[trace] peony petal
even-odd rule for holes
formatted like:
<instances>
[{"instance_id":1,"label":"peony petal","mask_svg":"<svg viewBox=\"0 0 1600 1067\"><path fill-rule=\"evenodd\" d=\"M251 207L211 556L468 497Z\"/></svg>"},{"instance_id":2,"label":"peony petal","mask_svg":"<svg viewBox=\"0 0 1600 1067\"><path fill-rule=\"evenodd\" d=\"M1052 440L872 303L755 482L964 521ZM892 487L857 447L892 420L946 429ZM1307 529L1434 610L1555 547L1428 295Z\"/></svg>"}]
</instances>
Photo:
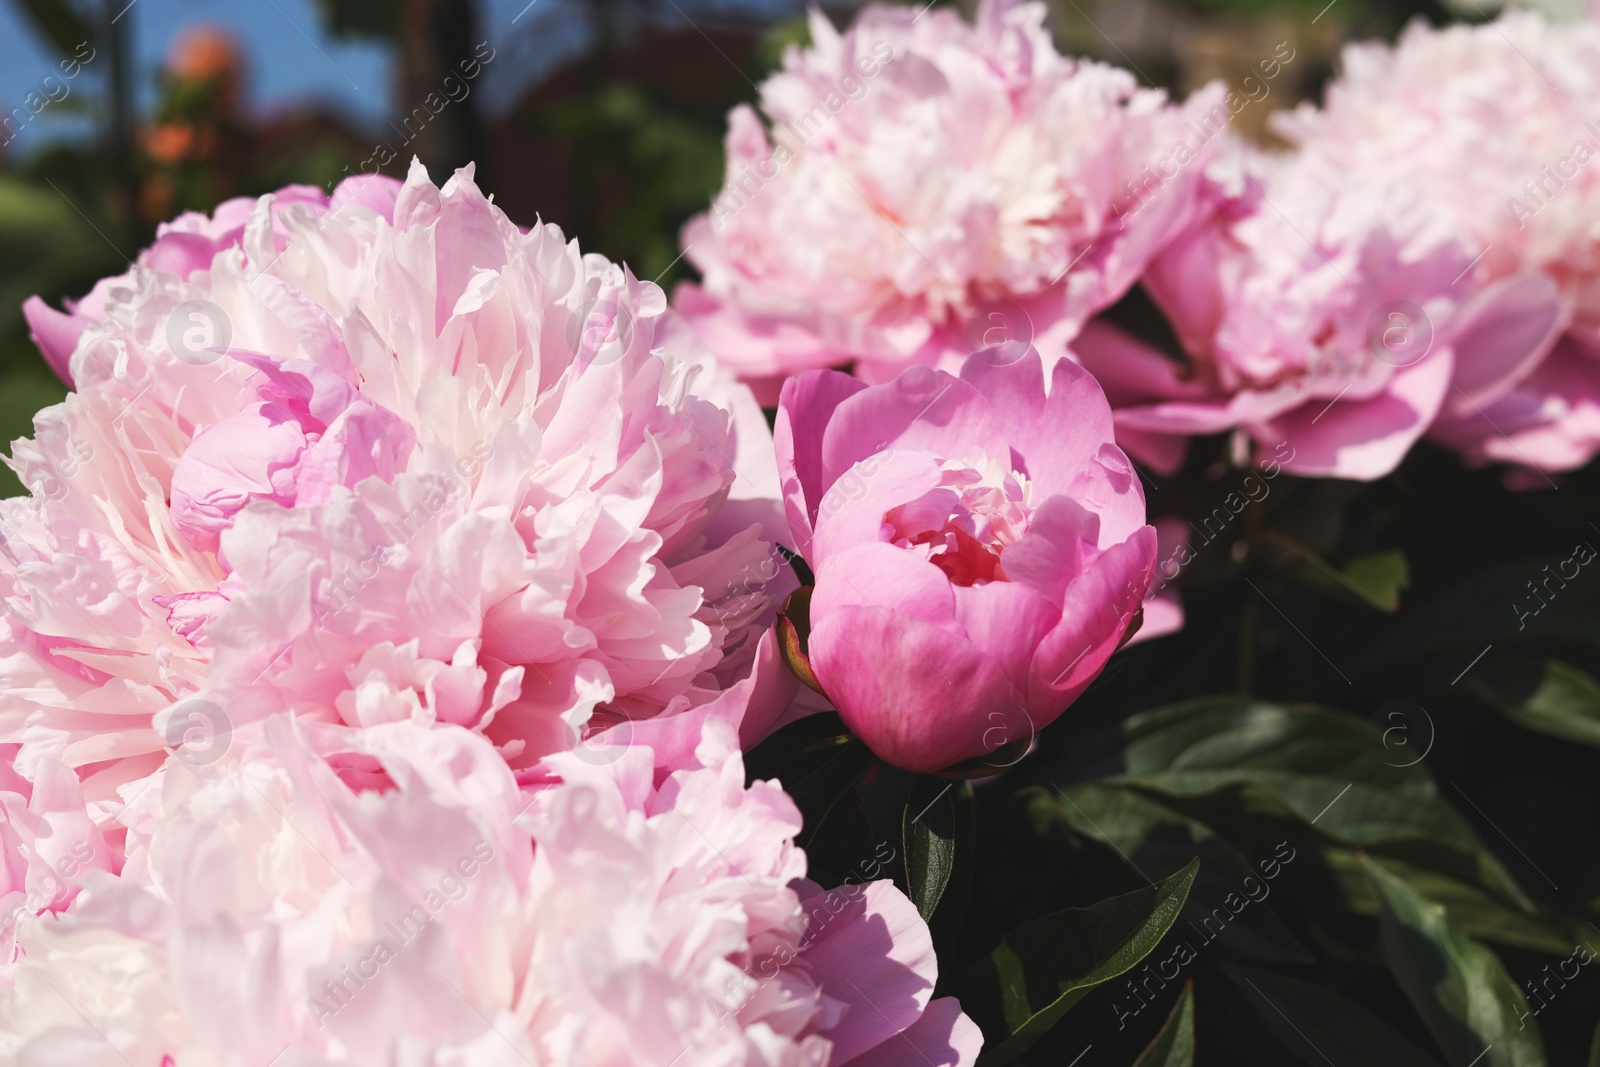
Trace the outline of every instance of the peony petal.
<instances>
[{"instance_id":1,"label":"peony petal","mask_svg":"<svg viewBox=\"0 0 1600 1067\"><path fill-rule=\"evenodd\" d=\"M834 1044L830 1064L846 1064L915 1024L927 1007L938 972L931 937L915 906L889 880L853 887L860 894L834 916L829 898L843 895L843 889L801 900L802 907L816 917L807 932L811 939L803 956L821 986L847 1006L841 1022L821 1032ZM817 906L829 901L828 910Z\"/></svg>"},{"instance_id":2,"label":"peony petal","mask_svg":"<svg viewBox=\"0 0 1600 1067\"><path fill-rule=\"evenodd\" d=\"M808 560L818 506L833 480L825 477L823 458L824 429L841 403L868 387L863 382L836 372L815 371L789 379L784 385L774 428L774 439L785 507L797 551Z\"/></svg>"},{"instance_id":3,"label":"peony petal","mask_svg":"<svg viewBox=\"0 0 1600 1067\"><path fill-rule=\"evenodd\" d=\"M1284 469L1305 476L1339 477L1370 481L1390 473L1431 424L1444 402L1455 363L1447 349L1439 350L1414 365L1395 370L1387 392L1367 401L1334 401L1320 410L1311 403L1253 429L1256 439L1265 446L1288 442L1293 448L1292 458L1281 461Z\"/></svg>"},{"instance_id":4,"label":"peony petal","mask_svg":"<svg viewBox=\"0 0 1600 1067\"><path fill-rule=\"evenodd\" d=\"M29 328L29 335L54 373L71 388L73 381L70 368L70 361L79 339L92 320L87 317L59 312L49 306L39 296L30 296L24 303L22 309Z\"/></svg>"},{"instance_id":5,"label":"peony petal","mask_svg":"<svg viewBox=\"0 0 1600 1067\"><path fill-rule=\"evenodd\" d=\"M1027 736L1027 715L1022 699L999 666L981 653L967 638L924 620L879 607L843 606L813 619L809 656L816 674L847 726L884 759L907 770L930 773L999 747L1008 739Z\"/></svg>"},{"instance_id":6,"label":"peony petal","mask_svg":"<svg viewBox=\"0 0 1600 1067\"><path fill-rule=\"evenodd\" d=\"M946 459L963 459L975 450L991 457L1009 457L1010 451L998 413L981 393L961 380L927 368L912 367L887 385L863 390L839 403L822 436L822 484L829 487L857 462L887 450L928 453Z\"/></svg>"},{"instance_id":7,"label":"peony petal","mask_svg":"<svg viewBox=\"0 0 1600 1067\"><path fill-rule=\"evenodd\" d=\"M1449 330L1450 345L1457 358L1452 392L1445 402L1450 416L1463 417L1503 396L1544 359L1565 328L1567 316L1557 286L1544 274L1524 274L1502 280L1483 289L1461 309Z\"/></svg>"},{"instance_id":8,"label":"peony petal","mask_svg":"<svg viewBox=\"0 0 1600 1067\"><path fill-rule=\"evenodd\" d=\"M944 997L931 1002L917 1022L900 1034L887 1038L877 1046L845 1062L830 1061L830 1067L903 1067L907 1064L924 1064L928 1067L972 1067L983 1047L983 1035L978 1026L962 1012L959 1002L953 997Z\"/></svg>"}]
</instances>

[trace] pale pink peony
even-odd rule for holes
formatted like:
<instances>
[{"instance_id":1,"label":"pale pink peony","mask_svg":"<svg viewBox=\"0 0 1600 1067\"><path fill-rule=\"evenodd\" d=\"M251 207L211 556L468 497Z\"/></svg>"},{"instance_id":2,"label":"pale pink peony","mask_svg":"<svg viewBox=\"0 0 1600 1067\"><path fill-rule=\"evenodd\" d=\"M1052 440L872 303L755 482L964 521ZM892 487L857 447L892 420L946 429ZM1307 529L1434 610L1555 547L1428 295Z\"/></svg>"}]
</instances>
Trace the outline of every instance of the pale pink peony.
<instances>
[{"instance_id":1,"label":"pale pink peony","mask_svg":"<svg viewBox=\"0 0 1600 1067\"><path fill-rule=\"evenodd\" d=\"M129 868L121 879L91 875L68 910L22 927L23 959L8 972L0 998L0 1063L97 1067L129 1063L191 1067L258 1067L263 1064L608 1067L681 1064L765 1067L953 1067L974 1063L982 1036L953 999L930 1000L938 969L928 931L913 905L886 880L825 891L806 881L798 811L774 782L747 785L731 729L708 727L693 763L655 784L650 749L636 745L602 768L564 752L546 766L563 780L529 797L484 738L462 728L392 723L357 736L360 757L381 766L393 790L352 792L317 753L331 740L326 727L278 716L247 728L225 760L201 768L174 767L129 810ZM868 878L884 857L862 856Z\"/></svg>"},{"instance_id":2,"label":"pale pink peony","mask_svg":"<svg viewBox=\"0 0 1600 1067\"><path fill-rule=\"evenodd\" d=\"M1058 361L1047 379L1037 352L1013 344L970 356L959 378L928 368L912 367L887 385L873 386L834 371L811 371L785 384L775 433L785 499L797 543L816 575L810 615L809 657L817 679L848 725L885 761L927 773L1022 742L1060 715L1095 678L1126 635L1151 582L1158 547L1137 474L1114 440L1111 413L1094 378L1068 360Z\"/></svg>"},{"instance_id":3,"label":"pale pink peony","mask_svg":"<svg viewBox=\"0 0 1600 1067\"><path fill-rule=\"evenodd\" d=\"M190 211L158 227L156 241L136 258L137 267L174 274L185 280L196 271L208 269L218 254L227 249L240 247L257 201L251 198L235 198L222 202L210 216ZM82 300L68 301L65 314L52 308L36 295L22 305L31 336L50 366L68 385L72 384L69 362L81 334L91 324L103 320L114 290L133 285L134 270L99 281ZM283 212L298 205L318 216L330 209L330 196L313 186L288 186L273 195L274 244L280 252L287 243L288 231L280 220ZM386 215L391 208L398 182L380 176L361 176L343 183L335 193L341 202L360 202Z\"/></svg>"},{"instance_id":4,"label":"pale pink peony","mask_svg":"<svg viewBox=\"0 0 1600 1067\"><path fill-rule=\"evenodd\" d=\"M761 87L761 105L771 129L746 105L729 115L727 181L710 214L691 221L682 235L686 254L705 276L701 286L683 285L674 301L717 356L748 379L769 379L810 368L850 364L867 380L886 381L909 363L936 364L954 372L968 353L1007 340L1032 338L1051 359L1090 314L1121 297L1151 257L1193 214L1200 172L1213 135L1230 119L1218 86L1177 107L1124 70L1059 55L1048 37L1044 5L984 0L971 26L949 10L877 5L866 8L843 35L813 11L810 48L789 50L782 70ZM1173 174L1153 180L1151 168L1165 161Z\"/></svg>"},{"instance_id":5,"label":"pale pink peony","mask_svg":"<svg viewBox=\"0 0 1600 1067\"><path fill-rule=\"evenodd\" d=\"M1431 425L1463 382L1482 389L1519 372L1527 341L1518 329L1528 302L1549 295L1539 279L1515 280L1476 293L1470 277L1474 252L1447 216L1411 189L1335 178L1299 156L1269 156L1231 143L1229 154L1210 169L1214 203L1206 218L1154 260L1142 284L1170 322L1188 361L1182 365L1098 320L1075 343L1076 354L1103 384L1115 410L1119 442L1146 463L1169 473L1182 461L1187 436L1237 430L1250 436L1256 458L1299 474L1369 480L1389 474Z\"/></svg>"},{"instance_id":6,"label":"pale pink peony","mask_svg":"<svg viewBox=\"0 0 1600 1067\"><path fill-rule=\"evenodd\" d=\"M17 745L0 746L0 865L0 965L14 960L18 931L38 915L60 912L76 897L81 879L91 871L115 872L121 864L106 836L86 812L78 777L60 761L44 761L36 770L36 782L23 779L14 768Z\"/></svg>"},{"instance_id":7,"label":"pale pink peony","mask_svg":"<svg viewBox=\"0 0 1600 1067\"><path fill-rule=\"evenodd\" d=\"M102 826L174 748L191 763L217 757L234 727L282 711L359 729L399 721L461 724L490 737L518 768L600 726L706 703L750 669L762 615L791 579L768 543L782 526L770 434L749 392L718 372L670 318L662 292L598 256L583 256L550 225L521 232L461 172L438 190L418 165L403 186L362 181L324 203L255 202L240 235L233 205L196 258L174 267L152 252L113 285L70 357L77 391L36 418L36 438L17 442L13 463L33 496L0 502L0 591L6 606L0 658L0 743L21 744L16 767L31 780L50 759L78 769L89 808Z\"/></svg>"},{"instance_id":8,"label":"pale pink peony","mask_svg":"<svg viewBox=\"0 0 1600 1067\"><path fill-rule=\"evenodd\" d=\"M1512 282L1526 287L1520 316L1501 319L1489 327L1517 337L1522 352L1516 374L1471 376L1451 389L1432 436L1474 460L1510 463L1544 485L1537 472L1576 469L1600 451L1600 161L1600 24L1587 21L1553 24L1534 12L1515 12L1487 25L1433 29L1419 22L1406 29L1396 46L1368 42L1346 48L1341 75L1329 88L1324 109L1307 106L1279 118L1279 129L1337 182L1355 179L1407 186L1449 215L1481 258L1469 279L1480 286ZM1544 280L1543 294L1529 279Z\"/></svg>"}]
</instances>

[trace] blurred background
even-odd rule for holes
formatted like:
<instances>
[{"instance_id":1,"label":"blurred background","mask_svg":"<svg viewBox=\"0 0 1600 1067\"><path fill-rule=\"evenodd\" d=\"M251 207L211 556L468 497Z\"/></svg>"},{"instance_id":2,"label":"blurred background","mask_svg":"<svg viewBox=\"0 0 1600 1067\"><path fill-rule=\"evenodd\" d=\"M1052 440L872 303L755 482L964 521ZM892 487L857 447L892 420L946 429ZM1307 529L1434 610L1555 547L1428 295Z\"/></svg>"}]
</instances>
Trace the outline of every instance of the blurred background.
<instances>
[{"instance_id":1,"label":"blurred background","mask_svg":"<svg viewBox=\"0 0 1600 1067\"><path fill-rule=\"evenodd\" d=\"M31 433L32 414L64 393L29 341L19 305L35 292L57 305L122 269L166 218L293 182L324 186L363 170L403 175L413 154L440 180L454 168L476 160L478 181L520 223L542 218L668 288L689 270L678 257L677 228L708 204L722 174L721 138L728 108L755 98L758 82L780 63L784 46L807 39L801 0L130 0L0 0L0 443ZM1428 0L1050 0L1052 27L1063 50L1114 62L1180 94L1216 77L1237 86L1256 59L1286 39L1297 49L1296 63L1262 103L1239 114L1240 132L1260 137L1268 111L1317 95L1345 39L1393 35L1410 17L1488 19L1495 4L1461 0L1458 7ZM828 1L827 16L843 25L857 5ZM1576 16L1583 0L1546 0L1545 8ZM0 496L21 492L8 470L0 472Z\"/></svg>"}]
</instances>

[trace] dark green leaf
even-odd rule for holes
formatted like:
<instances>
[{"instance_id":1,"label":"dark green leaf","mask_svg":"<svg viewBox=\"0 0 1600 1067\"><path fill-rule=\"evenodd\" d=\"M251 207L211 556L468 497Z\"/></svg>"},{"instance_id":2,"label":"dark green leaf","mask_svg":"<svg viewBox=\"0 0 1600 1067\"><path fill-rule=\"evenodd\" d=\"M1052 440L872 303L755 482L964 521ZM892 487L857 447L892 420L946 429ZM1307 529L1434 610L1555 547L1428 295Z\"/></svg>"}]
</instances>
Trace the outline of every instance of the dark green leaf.
<instances>
[{"instance_id":1,"label":"dark green leaf","mask_svg":"<svg viewBox=\"0 0 1600 1067\"><path fill-rule=\"evenodd\" d=\"M1235 965L1224 965L1224 970L1240 988L1273 1032L1306 1063L1324 1067L1329 1063L1382 1067L1438 1067L1437 1061L1413 1045L1372 1012L1323 987L1267 971Z\"/></svg>"},{"instance_id":2,"label":"dark green leaf","mask_svg":"<svg viewBox=\"0 0 1600 1067\"><path fill-rule=\"evenodd\" d=\"M1347 564L1342 573L1352 586L1356 587L1369 602L1387 612L1393 612L1399 609L1401 592L1409 587L1409 567L1404 553L1398 550L1389 550L1359 557Z\"/></svg>"},{"instance_id":3,"label":"dark green leaf","mask_svg":"<svg viewBox=\"0 0 1600 1067\"><path fill-rule=\"evenodd\" d=\"M948 959L958 950L963 934L969 903L977 873L977 806L973 788L970 783L956 782L944 802L951 806L952 828L956 846L950 876L929 924L936 953L940 959Z\"/></svg>"},{"instance_id":4,"label":"dark green leaf","mask_svg":"<svg viewBox=\"0 0 1600 1067\"><path fill-rule=\"evenodd\" d=\"M805 814L824 814L840 795L851 789L876 759L862 742L852 738L834 749L820 767L786 788Z\"/></svg>"},{"instance_id":5,"label":"dark green leaf","mask_svg":"<svg viewBox=\"0 0 1600 1067\"><path fill-rule=\"evenodd\" d=\"M1405 749L1385 746L1386 736L1371 724L1345 713L1306 706L1276 706L1239 697L1216 697L1146 713L1127 722L1126 776L1101 785L1119 782L1162 793L1168 806L1188 815L1225 789L1238 789L1257 820L1275 805L1312 827L1327 844L1323 858L1336 873L1348 904L1360 913L1377 914L1381 904L1355 859L1354 845L1394 859L1418 873L1427 890L1474 934L1525 947L1558 952L1568 936L1563 925L1545 918L1462 817L1440 796L1424 765ZM1145 806L1128 804L1093 818L1108 834L1126 820L1150 817Z\"/></svg>"},{"instance_id":6,"label":"dark green leaf","mask_svg":"<svg viewBox=\"0 0 1600 1067\"><path fill-rule=\"evenodd\" d=\"M1470 856L1429 854L1419 843L1409 841L1390 846L1372 846L1366 855L1413 886L1426 898L1445 907L1451 919L1475 937L1517 947L1555 954L1565 954L1571 949L1571 932L1565 922L1543 915L1509 895L1485 887L1494 885L1494 870L1487 865L1487 853ZM1366 872L1360 853L1353 849L1331 847L1323 850L1323 857L1335 874L1353 910L1361 914L1380 915L1383 903ZM1477 860L1478 870L1472 870L1465 861Z\"/></svg>"},{"instance_id":7,"label":"dark green leaf","mask_svg":"<svg viewBox=\"0 0 1600 1067\"><path fill-rule=\"evenodd\" d=\"M1132 1067L1193 1067L1195 1053L1194 1016L1192 981L1185 984L1177 1003L1156 1037Z\"/></svg>"},{"instance_id":8,"label":"dark green leaf","mask_svg":"<svg viewBox=\"0 0 1600 1067\"><path fill-rule=\"evenodd\" d=\"M1176 795L1197 795L1234 783L1254 782L1266 787L1326 835L1356 844L1410 834L1435 836L1472 852L1483 848L1469 824L1440 797L1427 771L1419 765L1405 766L1383 746L1381 734L1369 724L1344 713L1305 705L1277 705L1232 696L1207 698L1138 715L1126 723L1125 780Z\"/></svg>"},{"instance_id":9,"label":"dark green leaf","mask_svg":"<svg viewBox=\"0 0 1600 1067\"><path fill-rule=\"evenodd\" d=\"M875 852L871 827L854 786L876 759L861 741L851 740L835 747L822 765L788 789L803 816L803 828L797 842L808 854L808 874L825 885L848 878L855 866Z\"/></svg>"},{"instance_id":10,"label":"dark green leaf","mask_svg":"<svg viewBox=\"0 0 1600 1067\"><path fill-rule=\"evenodd\" d=\"M950 794L956 787L955 783L928 776L921 776L916 780L902 817L903 838L909 895L925 921L930 921L943 895L954 868L957 846L956 805Z\"/></svg>"},{"instance_id":11,"label":"dark green leaf","mask_svg":"<svg viewBox=\"0 0 1600 1067\"><path fill-rule=\"evenodd\" d=\"M1562 661L1551 659L1542 664L1542 676L1533 692L1523 699L1507 701L1499 687L1474 679L1475 689L1487 697L1490 703L1514 721L1529 729L1563 739L1600 747L1600 685L1592 676Z\"/></svg>"},{"instance_id":12,"label":"dark green leaf","mask_svg":"<svg viewBox=\"0 0 1600 1067\"><path fill-rule=\"evenodd\" d=\"M1399 604L1399 593L1410 581L1404 553L1393 551L1358 558L1344 571L1337 569L1308 547L1277 531L1267 531L1254 546L1260 559L1272 569L1348 601L1362 603L1388 613L1396 611Z\"/></svg>"},{"instance_id":13,"label":"dark green leaf","mask_svg":"<svg viewBox=\"0 0 1600 1067\"><path fill-rule=\"evenodd\" d=\"M952 986L966 1013L978 1023L986 1038L980 1067L1007 1063L1023 1052L1052 1027L1070 1007L1096 987L1135 967L1159 942L1180 914L1198 868L1197 860L1161 883L1081 909L1065 909L1015 929L986 957L959 974Z\"/></svg>"},{"instance_id":14,"label":"dark green leaf","mask_svg":"<svg viewBox=\"0 0 1600 1067\"><path fill-rule=\"evenodd\" d=\"M1230 893L1253 892L1263 894L1241 910L1229 910L1219 938L1230 951L1259 960L1309 963L1314 960L1267 903L1273 888L1265 872L1282 873L1270 852L1256 858L1256 867L1237 848L1199 820L1185 816L1135 788L1106 782L1090 782L1051 792L1030 789L1029 807L1037 830L1054 821L1070 827L1074 833L1105 842L1143 877L1154 871L1167 870L1198 856L1202 865L1186 906L1186 919L1205 929L1211 907L1223 903Z\"/></svg>"},{"instance_id":15,"label":"dark green leaf","mask_svg":"<svg viewBox=\"0 0 1600 1067\"><path fill-rule=\"evenodd\" d=\"M892 845L876 840L859 791L847 789L819 814L805 814L803 828L796 841L806 852L808 878L824 886L873 881L884 874L882 863L894 859Z\"/></svg>"},{"instance_id":16,"label":"dark green leaf","mask_svg":"<svg viewBox=\"0 0 1600 1067\"><path fill-rule=\"evenodd\" d=\"M1451 1063L1480 1063L1488 1067L1545 1067L1546 1061L1538 1027L1522 995L1493 952L1472 939L1448 917L1443 906L1428 901L1418 891L1374 861L1368 860L1365 868L1385 900L1381 931L1384 954L1394 975Z\"/></svg>"}]
</instances>

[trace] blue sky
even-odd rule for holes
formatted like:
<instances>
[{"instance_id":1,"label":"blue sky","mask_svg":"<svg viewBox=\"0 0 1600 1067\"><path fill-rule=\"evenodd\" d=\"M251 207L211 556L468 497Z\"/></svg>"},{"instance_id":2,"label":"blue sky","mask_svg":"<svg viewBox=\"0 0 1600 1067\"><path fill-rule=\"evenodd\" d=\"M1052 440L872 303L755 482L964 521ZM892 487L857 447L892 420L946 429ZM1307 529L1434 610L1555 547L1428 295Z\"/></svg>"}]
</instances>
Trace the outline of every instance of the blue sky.
<instances>
[{"instance_id":1,"label":"blue sky","mask_svg":"<svg viewBox=\"0 0 1600 1067\"><path fill-rule=\"evenodd\" d=\"M248 97L254 107L269 109L310 99L330 104L368 130L377 130L392 111L392 50L369 42L337 39L326 33L312 0L134 0L124 16L132 26L135 79L142 107L150 102L155 75L177 34L187 26L201 21L229 27L245 45L249 61ZM482 31L497 52L478 85L491 112L509 103L527 83L584 42L584 27L569 0L539 0L531 7L526 0L479 0ZM9 0L0 0L0 107L13 108L57 71L57 58ZM86 120L65 106L47 108L12 148L24 153L55 137L83 133L88 127ZM90 64L72 90L105 77L103 61Z\"/></svg>"},{"instance_id":2,"label":"blue sky","mask_svg":"<svg viewBox=\"0 0 1600 1067\"><path fill-rule=\"evenodd\" d=\"M136 83L142 104L149 101L153 79L174 37L186 25L202 21L228 26L246 44L250 57L250 91L254 101L269 105L312 98L334 102L346 114L372 126L387 112L388 50L374 45L333 41L324 33L310 0L263 0L247 3L236 0L136 0L123 17L132 24ZM6 0L0 3L0 104L13 108L48 75L55 74L57 58L13 4ZM29 128L29 138L41 141L82 127L82 121L65 108L46 108L37 133ZM80 75L80 79L104 78L103 58L99 58Z\"/></svg>"},{"instance_id":3,"label":"blue sky","mask_svg":"<svg viewBox=\"0 0 1600 1067\"><path fill-rule=\"evenodd\" d=\"M393 76L391 49L374 43L335 39L325 32L312 0L133 0L123 16L132 26L136 80L141 106L149 104L156 74L175 37L186 26L202 21L227 26L245 44L249 60L248 97L253 106L267 110L310 99L330 104L369 131L377 131L393 111L391 97ZM578 0L477 0L482 32L495 50L495 60L486 67L477 88L490 115L510 104L527 85L584 45L589 34ZM45 77L57 73L57 59L10 0L0 0L0 109L16 108L29 92L38 92ZM86 119L63 106L47 108L11 149L24 154L55 137L83 133L90 128ZM694 12L697 20L754 12L798 14L802 0L680 0L673 7ZM104 77L104 62L96 61L79 77L90 80ZM675 17L670 7L661 6L669 20Z\"/></svg>"}]
</instances>

